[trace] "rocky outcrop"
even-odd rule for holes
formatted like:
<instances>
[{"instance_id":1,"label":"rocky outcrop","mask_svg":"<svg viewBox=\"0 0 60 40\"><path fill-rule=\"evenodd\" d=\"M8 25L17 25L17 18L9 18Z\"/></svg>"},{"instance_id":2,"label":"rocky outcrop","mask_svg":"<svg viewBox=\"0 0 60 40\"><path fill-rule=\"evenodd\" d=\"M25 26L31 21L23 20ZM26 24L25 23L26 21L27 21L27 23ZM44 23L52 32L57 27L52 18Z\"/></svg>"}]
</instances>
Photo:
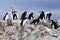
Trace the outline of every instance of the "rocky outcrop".
<instances>
[{"instance_id":1,"label":"rocky outcrop","mask_svg":"<svg viewBox=\"0 0 60 40\"><path fill-rule=\"evenodd\" d=\"M0 40L59 40L60 38L60 34L58 30L56 29L52 29L47 26L43 24L33 25L35 24L28 24L27 26L21 27L20 24L21 21L19 20L15 20L14 22L14 19L11 23L9 22L1 20L0 21ZM7 24L9 23L10 25Z\"/></svg>"}]
</instances>

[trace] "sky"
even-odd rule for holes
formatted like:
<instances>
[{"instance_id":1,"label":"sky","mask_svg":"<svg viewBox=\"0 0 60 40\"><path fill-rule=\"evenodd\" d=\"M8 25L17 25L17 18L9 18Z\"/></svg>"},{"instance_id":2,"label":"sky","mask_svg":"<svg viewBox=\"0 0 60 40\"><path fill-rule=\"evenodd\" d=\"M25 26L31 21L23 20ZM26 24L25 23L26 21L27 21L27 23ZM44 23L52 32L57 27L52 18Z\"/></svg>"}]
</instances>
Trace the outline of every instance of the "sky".
<instances>
[{"instance_id":1,"label":"sky","mask_svg":"<svg viewBox=\"0 0 60 40\"><path fill-rule=\"evenodd\" d=\"M7 12L9 11L10 7L11 7L18 12L18 13L21 18L22 13L25 11L27 11L27 15L28 15L32 12L34 12L34 17L37 18L39 14L40 13L38 12L43 10L46 14L46 12L51 12L52 14L51 20L52 19L56 19L54 20L60 19L60 0L0 0L0 19L2 19L6 13Z\"/></svg>"}]
</instances>

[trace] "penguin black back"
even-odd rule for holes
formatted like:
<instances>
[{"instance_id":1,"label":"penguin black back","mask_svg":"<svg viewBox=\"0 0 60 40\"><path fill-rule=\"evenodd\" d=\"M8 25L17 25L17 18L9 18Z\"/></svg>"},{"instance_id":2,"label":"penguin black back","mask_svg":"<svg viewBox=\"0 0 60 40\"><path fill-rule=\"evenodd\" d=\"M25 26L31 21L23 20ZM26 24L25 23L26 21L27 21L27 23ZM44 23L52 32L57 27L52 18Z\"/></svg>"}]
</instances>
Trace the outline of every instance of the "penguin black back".
<instances>
[{"instance_id":1,"label":"penguin black back","mask_svg":"<svg viewBox=\"0 0 60 40\"><path fill-rule=\"evenodd\" d=\"M45 16L44 11L41 11L41 13L39 17L41 19L43 19L43 16L45 20Z\"/></svg>"},{"instance_id":2,"label":"penguin black back","mask_svg":"<svg viewBox=\"0 0 60 40\"><path fill-rule=\"evenodd\" d=\"M5 19L8 14L8 11L3 18L4 21Z\"/></svg>"},{"instance_id":3,"label":"penguin black back","mask_svg":"<svg viewBox=\"0 0 60 40\"><path fill-rule=\"evenodd\" d=\"M30 23L33 24L37 23L38 25L39 21L39 18L38 18L34 20Z\"/></svg>"},{"instance_id":4,"label":"penguin black back","mask_svg":"<svg viewBox=\"0 0 60 40\"><path fill-rule=\"evenodd\" d=\"M54 28L57 29L58 27L57 23L53 20L51 20L52 22L51 26L54 25Z\"/></svg>"},{"instance_id":5,"label":"penguin black back","mask_svg":"<svg viewBox=\"0 0 60 40\"><path fill-rule=\"evenodd\" d=\"M26 11L22 14L21 19L24 19L22 20L26 19L26 15L27 11Z\"/></svg>"},{"instance_id":6,"label":"penguin black back","mask_svg":"<svg viewBox=\"0 0 60 40\"><path fill-rule=\"evenodd\" d=\"M46 19L48 16L48 20L50 20L50 18L52 15L50 12L48 15L47 13Z\"/></svg>"},{"instance_id":7,"label":"penguin black back","mask_svg":"<svg viewBox=\"0 0 60 40\"><path fill-rule=\"evenodd\" d=\"M28 17L28 19L31 19L31 17L34 18L33 15L33 11Z\"/></svg>"}]
</instances>

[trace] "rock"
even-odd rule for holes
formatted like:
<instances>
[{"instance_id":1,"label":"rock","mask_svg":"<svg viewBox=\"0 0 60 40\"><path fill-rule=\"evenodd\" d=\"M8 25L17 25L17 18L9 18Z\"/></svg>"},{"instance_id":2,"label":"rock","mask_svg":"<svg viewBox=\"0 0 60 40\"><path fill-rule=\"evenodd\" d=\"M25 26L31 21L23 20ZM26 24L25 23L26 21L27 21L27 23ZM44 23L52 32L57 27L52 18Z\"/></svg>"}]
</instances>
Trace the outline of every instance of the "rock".
<instances>
[{"instance_id":1,"label":"rock","mask_svg":"<svg viewBox=\"0 0 60 40\"><path fill-rule=\"evenodd\" d=\"M51 29L43 24L37 24L39 25L30 24L23 27L25 28L22 29L20 25L20 21L22 20L13 20L10 24L12 23L14 25L6 25L7 23L7 21L0 21L0 40L56 40L60 39L59 29L60 31L59 27L58 29ZM23 30L23 32L21 31ZM48 24L48 26L49 26L49 25Z\"/></svg>"}]
</instances>

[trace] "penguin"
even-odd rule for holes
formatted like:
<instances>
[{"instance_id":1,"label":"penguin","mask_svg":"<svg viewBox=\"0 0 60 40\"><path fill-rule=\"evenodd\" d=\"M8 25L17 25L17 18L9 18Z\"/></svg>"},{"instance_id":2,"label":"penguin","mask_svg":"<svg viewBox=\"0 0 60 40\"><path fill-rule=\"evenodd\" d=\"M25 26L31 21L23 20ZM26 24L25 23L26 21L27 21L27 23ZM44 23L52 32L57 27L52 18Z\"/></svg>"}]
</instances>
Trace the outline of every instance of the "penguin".
<instances>
[{"instance_id":1,"label":"penguin","mask_svg":"<svg viewBox=\"0 0 60 40\"><path fill-rule=\"evenodd\" d=\"M13 20L13 16L11 12L9 12L11 11L7 12L3 18L3 20L8 20L9 19Z\"/></svg>"},{"instance_id":2,"label":"penguin","mask_svg":"<svg viewBox=\"0 0 60 40\"><path fill-rule=\"evenodd\" d=\"M28 17L28 19L33 19L34 17L33 16L33 12L31 12Z\"/></svg>"},{"instance_id":3,"label":"penguin","mask_svg":"<svg viewBox=\"0 0 60 40\"><path fill-rule=\"evenodd\" d=\"M22 14L21 18L22 20L27 19L26 17L27 11L26 11Z\"/></svg>"},{"instance_id":4,"label":"penguin","mask_svg":"<svg viewBox=\"0 0 60 40\"><path fill-rule=\"evenodd\" d=\"M8 11L3 18L4 21L5 19L8 14Z\"/></svg>"},{"instance_id":5,"label":"penguin","mask_svg":"<svg viewBox=\"0 0 60 40\"><path fill-rule=\"evenodd\" d=\"M49 20L52 22L51 27L51 29L53 25L55 30L56 29L59 27L55 21L53 20Z\"/></svg>"},{"instance_id":6,"label":"penguin","mask_svg":"<svg viewBox=\"0 0 60 40\"><path fill-rule=\"evenodd\" d=\"M52 15L50 12L47 12L46 19L48 18L49 21Z\"/></svg>"},{"instance_id":7,"label":"penguin","mask_svg":"<svg viewBox=\"0 0 60 40\"><path fill-rule=\"evenodd\" d=\"M22 22L21 20L21 25L22 27L24 22L27 18L26 17L27 11L26 11L22 14L21 18Z\"/></svg>"},{"instance_id":8,"label":"penguin","mask_svg":"<svg viewBox=\"0 0 60 40\"><path fill-rule=\"evenodd\" d=\"M13 11L12 13L13 17L13 21L14 20L18 19L16 11Z\"/></svg>"},{"instance_id":9,"label":"penguin","mask_svg":"<svg viewBox=\"0 0 60 40\"><path fill-rule=\"evenodd\" d=\"M45 20L45 16L44 11L41 11L41 13L39 17L39 19L43 20L42 19L44 18Z\"/></svg>"},{"instance_id":10,"label":"penguin","mask_svg":"<svg viewBox=\"0 0 60 40\"><path fill-rule=\"evenodd\" d=\"M31 22L31 24L36 24L37 23L38 25L39 21L39 18L36 19Z\"/></svg>"}]
</instances>

